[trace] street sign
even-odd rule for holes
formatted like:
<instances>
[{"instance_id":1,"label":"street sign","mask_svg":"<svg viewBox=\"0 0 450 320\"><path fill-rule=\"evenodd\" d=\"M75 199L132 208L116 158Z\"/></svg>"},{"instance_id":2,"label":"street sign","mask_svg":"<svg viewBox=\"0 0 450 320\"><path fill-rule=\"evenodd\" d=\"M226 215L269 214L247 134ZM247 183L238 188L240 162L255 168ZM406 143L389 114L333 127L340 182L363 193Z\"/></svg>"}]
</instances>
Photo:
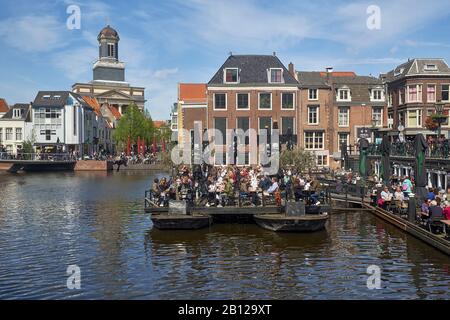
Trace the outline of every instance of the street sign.
<instances>
[{"instance_id":1,"label":"street sign","mask_svg":"<svg viewBox=\"0 0 450 320\"><path fill-rule=\"evenodd\" d=\"M362 138L369 139L371 138L371 133L369 129L364 127L362 128L357 128L357 137L360 139L364 139Z\"/></svg>"}]
</instances>

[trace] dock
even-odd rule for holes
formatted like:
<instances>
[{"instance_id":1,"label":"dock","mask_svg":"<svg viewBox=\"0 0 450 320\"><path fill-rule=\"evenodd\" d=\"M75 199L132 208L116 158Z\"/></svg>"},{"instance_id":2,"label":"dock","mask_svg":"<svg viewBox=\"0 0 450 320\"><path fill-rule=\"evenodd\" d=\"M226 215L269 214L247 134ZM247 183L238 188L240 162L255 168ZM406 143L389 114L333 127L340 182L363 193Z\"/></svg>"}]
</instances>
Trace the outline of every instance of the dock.
<instances>
[{"instance_id":1,"label":"dock","mask_svg":"<svg viewBox=\"0 0 450 320\"><path fill-rule=\"evenodd\" d=\"M344 194L330 193L330 197L332 201L336 201L338 203L347 203L354 206L359 206L359 208L372 214L396 227L433 247L434 248L450 256L450 241L445 239L443 235L434 234L416 224L390 212L381 208L372 206L371 200L366 197L362 198L358 196L354 196L349 194ZM343 210L347 210L349 208L343 208Z\"/></svg>"}]
</instances>

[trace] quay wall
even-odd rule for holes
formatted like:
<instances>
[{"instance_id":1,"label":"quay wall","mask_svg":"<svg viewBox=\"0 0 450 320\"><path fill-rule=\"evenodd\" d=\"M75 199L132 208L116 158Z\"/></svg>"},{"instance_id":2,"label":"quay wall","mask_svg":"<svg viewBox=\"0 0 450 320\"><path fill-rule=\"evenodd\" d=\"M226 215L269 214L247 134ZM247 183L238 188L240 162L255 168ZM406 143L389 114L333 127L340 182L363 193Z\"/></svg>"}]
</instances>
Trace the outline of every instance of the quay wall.
<instances>
[{"instance_id":1,"label":"quay wall","mask_svg":"<svg viewBox=\"0 0 450 320\"><path fill-rule=\"evenodd\" d=\"M110 161L106 161L86 160L80 160L82 161L77 161L75 167L74 166L74 171L109 171L113 170L113 163Z\"/></svg>"},{"instance_id":2,"label":"quay wall","mask_svg":"<svg viewBox=\"0 0 450 320\"><path fill-rule=\"evenodd\" d=\"M13 164L11 163L0 163L0 171L8 171L12 168Z\"/></svg>"}]
</instances>

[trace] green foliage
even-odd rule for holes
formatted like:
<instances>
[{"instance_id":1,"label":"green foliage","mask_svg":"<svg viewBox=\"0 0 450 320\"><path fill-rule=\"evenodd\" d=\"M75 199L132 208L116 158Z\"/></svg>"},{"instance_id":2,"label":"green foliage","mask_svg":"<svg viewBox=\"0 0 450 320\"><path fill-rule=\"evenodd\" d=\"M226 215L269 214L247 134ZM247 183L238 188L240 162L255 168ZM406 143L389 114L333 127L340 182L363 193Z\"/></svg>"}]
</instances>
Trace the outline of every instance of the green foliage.
<instances>
[{"instance_id":1,"label":"green foliage","mask_svg":"<svg viewBox=\"0 0 450 320\"><path fill-rule=\"evenodd\" d=\"M114 132L113 137L116 144L124 148L126 145L128 137L130 138L130 141L136 143L138 138L144 138L147 144L150 144L153 139L155 135L155 130L154 126L153 121L148 111L141 112L136 105L130 105L125 112L119 121Z\"/></svg>"},{"instance_id":2,"label":"green foliage","mask_svg":"<svg viewBox=\"0 0 450 320\"><path fill-rule=\"evenodd\" d=\"M33 142L29 140L25 141L24 141L22 145L22 152L28 154L34 153Z\"/></svg>"},{"instance_id":3,"label":"green foliage","mask_svg":"<svg viewBox=\"0 0 450 320\"><path fill-rule=\"evenodd\" d=\"M280 164L282 168L290 167L295 169L299 172L306 172L311 168L315 166L315 155L310 152L298 148L293 150L285 150L281 153L280 158Z\"/></svg>"}]
</instances>

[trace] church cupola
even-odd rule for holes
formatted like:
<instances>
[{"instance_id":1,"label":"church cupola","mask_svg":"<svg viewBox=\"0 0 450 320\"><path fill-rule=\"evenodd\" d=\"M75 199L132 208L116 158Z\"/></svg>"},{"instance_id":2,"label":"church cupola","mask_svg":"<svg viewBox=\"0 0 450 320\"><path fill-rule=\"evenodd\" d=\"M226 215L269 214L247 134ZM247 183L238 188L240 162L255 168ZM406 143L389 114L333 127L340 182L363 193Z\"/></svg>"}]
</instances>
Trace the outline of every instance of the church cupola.
<instances>
[{"instance_id":1,"label":"church cupola","mask_svg":"<svg viewBox=\"0 0 450 320\"><path fill-rule=\"evenodd\" d=\"M99 60L94 65L93 71L94 75L94 81L106 81L125 82L125 68L123 63L119 61L118 46L120 39L118 32L109 25L101 30L97 38L99 43Z\"/></svg>"},{"instance_id":2,"label":"church cupola","mask_svg":"<svg viewBox=\"0 0 450 320\"><path fill-rule=\"evenodd\" d=\"M120 39L117 31L108 25L101 30L97 38L99 42L99 59L108 59L119 60L118 51L118 43Z\"/></svg>"}]
</instances>

